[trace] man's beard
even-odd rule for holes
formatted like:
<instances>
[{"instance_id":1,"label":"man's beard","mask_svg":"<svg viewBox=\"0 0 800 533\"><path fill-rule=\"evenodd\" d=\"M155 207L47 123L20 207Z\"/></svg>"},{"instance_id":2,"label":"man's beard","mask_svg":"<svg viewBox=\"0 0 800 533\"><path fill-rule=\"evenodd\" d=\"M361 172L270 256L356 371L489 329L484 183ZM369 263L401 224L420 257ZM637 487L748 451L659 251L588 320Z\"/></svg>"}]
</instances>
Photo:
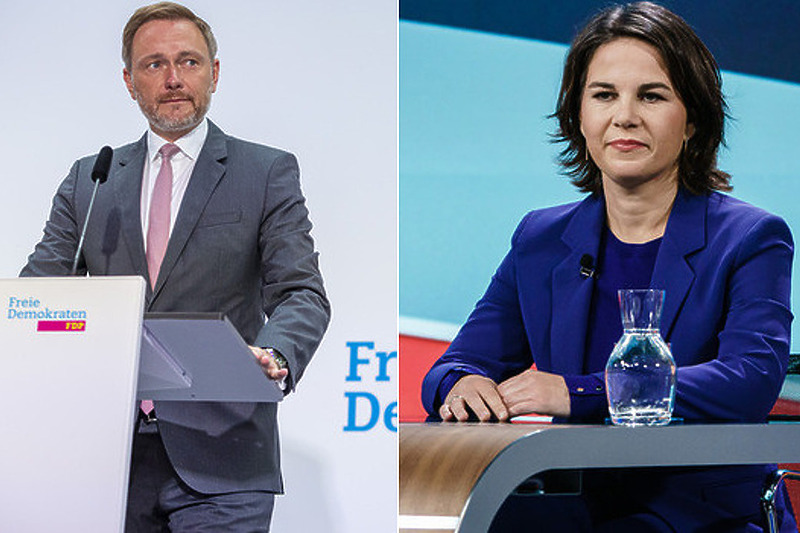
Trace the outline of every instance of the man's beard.
<instances>
[{"instance_id":1,"label":"man's beard","mask_svg":"<svg viewBox=\"0 0 800 533\"><path fill-rule=\"evenodd\" d=\"M134 91L138 105L152 127L160 131L173 133L178 132L189 131L201 123L207 112L210 107L211 97L214 88L210 85L205 98L203 102L198 106L197 100L183 93L173 93L166 98L171 98L176 96L188 99L194 108L194 112L181 118L169 118L158 113L158 101L154 104L150 105L144 102L139 92L134 87Z\"/></svg>"}]
</instances>

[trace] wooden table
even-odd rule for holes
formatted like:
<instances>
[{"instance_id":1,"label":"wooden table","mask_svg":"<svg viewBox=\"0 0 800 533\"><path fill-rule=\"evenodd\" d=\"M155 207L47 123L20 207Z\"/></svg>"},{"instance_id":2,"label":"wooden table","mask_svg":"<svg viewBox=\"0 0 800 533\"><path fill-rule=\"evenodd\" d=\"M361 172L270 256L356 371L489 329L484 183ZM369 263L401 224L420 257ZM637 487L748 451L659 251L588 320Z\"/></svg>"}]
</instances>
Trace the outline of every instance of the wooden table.
<instances>
[{"instance_id":1,"label":"wooden table","mask_svg":"<svg viewBox=\"0 0 800 533\"><path fill-rule=\"evenodd\" d=\"M428 423L424 424L399 424L399 532L407 533L454 531L458 533L486 533L498 508L510 493L532 475L551 470L578 470L590 468L725 465L800 462L800 423L675 425L664 427L637 427L560 425L546 424L477 424Z\"/></svg>"}]
</instances>

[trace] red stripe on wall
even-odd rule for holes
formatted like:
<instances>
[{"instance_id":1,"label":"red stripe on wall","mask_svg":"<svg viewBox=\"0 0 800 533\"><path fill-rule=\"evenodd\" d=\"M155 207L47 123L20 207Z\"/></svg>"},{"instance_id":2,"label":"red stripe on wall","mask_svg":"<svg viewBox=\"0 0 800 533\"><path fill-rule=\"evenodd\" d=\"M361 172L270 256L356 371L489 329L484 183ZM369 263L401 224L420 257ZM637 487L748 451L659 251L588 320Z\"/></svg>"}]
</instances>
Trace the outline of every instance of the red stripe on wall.
<instances>
[{"instance_id":1,"label":"red stripe on wall","mask_svg":"<svg viewBox=\"0 0 800 533\"><path fill-rule=\"evenodd\" d=\"M422 380L435 361L442 355L449 345L449 342L404 335L399 335L399 367L400 371L399 378L399 418L401 422L417 422L424 421L427 415L422 406L420 393Z\"/></svg>"}]
</instances>

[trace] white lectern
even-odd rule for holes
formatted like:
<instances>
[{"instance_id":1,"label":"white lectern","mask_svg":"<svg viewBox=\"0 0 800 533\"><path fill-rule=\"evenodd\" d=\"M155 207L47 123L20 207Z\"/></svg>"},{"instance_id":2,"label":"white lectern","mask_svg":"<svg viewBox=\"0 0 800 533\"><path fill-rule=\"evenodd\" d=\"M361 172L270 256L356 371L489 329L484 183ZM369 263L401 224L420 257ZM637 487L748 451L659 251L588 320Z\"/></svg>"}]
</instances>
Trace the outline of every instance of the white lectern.
<instances>
[{"instance_id":1,"label":"white lectern","mask_svg":"<svg viewBox=\"0 0 800 533\"><path fill-rule=\"evenodd\" d=\"M145 283L141 277L97 277L93 278L32 278L0 280L0 300L4 307L0 330L0 408L2 412L0 443L0 532L29 533L56 531L62 533L123 532L131 445L138 397L157 400L280 401L283 392L263 376L248 348L230 323L221 315L157 315L143 319Z\"/></svg>"}]
</instances>

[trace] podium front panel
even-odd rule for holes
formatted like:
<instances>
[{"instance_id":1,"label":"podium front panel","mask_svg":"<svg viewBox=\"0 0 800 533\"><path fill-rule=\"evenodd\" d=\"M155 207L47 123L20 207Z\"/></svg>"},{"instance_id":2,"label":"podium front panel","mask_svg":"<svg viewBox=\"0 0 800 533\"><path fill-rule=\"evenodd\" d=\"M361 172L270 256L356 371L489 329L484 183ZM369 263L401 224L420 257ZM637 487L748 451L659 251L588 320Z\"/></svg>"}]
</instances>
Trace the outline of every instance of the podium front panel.
<instances>
[{"instance_id":1,"label":"podium front panel","mask_svg":"<svg viewBox=\"0 0 800 533\"><path fill-rule=\"evenodd\" d=\"M0 299L5 307L0 325L0 405L3 413L2 450L0 457L0 530L19 533L53 531L63 533L123 531L135 401L145 284L141 277L101 277L97 278L29 278L0 280Z\"/></svg>"}]
</instances>

